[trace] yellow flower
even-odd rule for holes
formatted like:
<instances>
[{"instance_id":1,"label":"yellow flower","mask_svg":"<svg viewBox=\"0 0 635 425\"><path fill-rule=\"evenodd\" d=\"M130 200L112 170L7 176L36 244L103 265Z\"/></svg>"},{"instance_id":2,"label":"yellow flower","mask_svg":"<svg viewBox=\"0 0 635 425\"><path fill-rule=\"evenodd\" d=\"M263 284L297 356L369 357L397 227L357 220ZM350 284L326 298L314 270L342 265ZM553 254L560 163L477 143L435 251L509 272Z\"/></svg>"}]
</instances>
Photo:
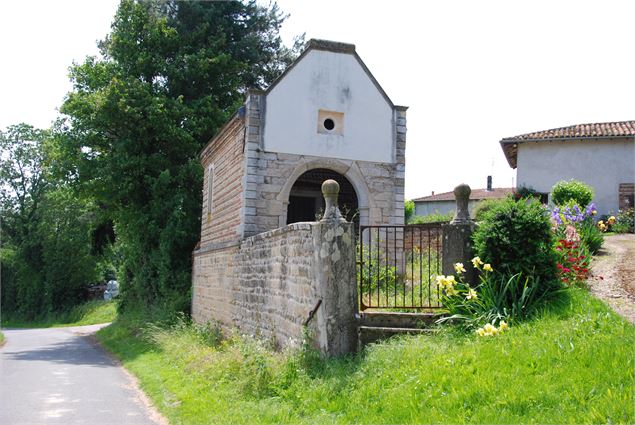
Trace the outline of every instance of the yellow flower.
<instances>
[{"instance_id":1,"label":"yellow flower","mask_svg":"<svg viewBox=\"0 0 635 425\"><path fill-rule=\"evenodd\" d=\"M604 223L601 219L599 222L598 220L598 225L603 225Z\"/></svg>"},{"instance_id":2,"label":"yellow flower","mask_svg":"<svg viewBox=\"0 0 635 425\"><path fill-rule=\"evenodd\" d=\"M506 330L509 329L509 325L504 321L502 319L499 323L499 329L501 332Z\"/></svg>"},{"instance_id":3,"label":"yellow flower","mask_svg":"<svg viewBox=\"0 0 635 425\"><path fill-rule=\"evenodd\" d=\"M483 263L479 257L477 256L471 260L471 261L474 267L478 269Z\"/></svg>"},{"instance_id":4,"label":"yellow flower","mask_svg":"<svg viewBox=\"0 0 635 425\"><path fill-rule=\"evenodd\" d=\"M458 293L454 287L455 286L450 285L445 288L446 295L449 296L454 296L458 294Z\"/></svg>"},{"instance_id":5,"label":"yellow flower","mask_svg":"<svg viewBox=\"0 0 635 425\"><path fill-rule=\"evenodd\" d=\"M452 275L446 277L446 281L447 285L454 285L456 282L455 277Z\"/></svg>"},{"instance_id":6,"label":"yellow flower","mask_svg":"<svg viewBox=\"0 0 635 425\"><path fill-rule=\"evenodd\" d=\"M615 224L614 223L616 219L614 216L610 216L612 217L609 217L607 221L609 225Z\"/></svg>"},{"instance_id":7,"label":"yellow flower","mask_svg":"<svg viewBox=\"0 0 635 425\"><path fill-rule=\"evenodd\" d=\"M597 214L597 210L592 210L592 215L596 215Z\"/></svg>"},{"instance_id":8,"label":"yellow flower","mask_svg":"<svg viewBox=\"0 0 635 425\"><path fill-rule=\"evenodd\" d=\"M454 264L454 268L457 274L458 273L462 273L466 272L465 267L464 269L463 263L459 262Z\"/></svg>"},{"instance_id":9,"label":"yellow flower","mask_svg":"<svg viewBox=\"0 0 635 425\"><path fill-rule=\"evenodd\" d=\"M485 336L485 332L483 328L478 328L476 331L476 333L480 336Z\"/></svg>"},{"instance_id":10,"label":"yellow flower","mask_svg":"<svg viewBox=\"0 0 635 425\"><path fill-rule=\"evenodd\" d=\"M492 266L488 263L487 263L483 265L483 270L489 272L493 271L493 270Z\"/></svg>"},{"instance_id":11,"label":"yellow flower","mask_svg":"<svg viewBox=\"0 0 635 425\"><path fill-rule=\"evenodd\" d=\"M494 326L493 325L488 323L483 328L484 336L493 336L497 334L498 333L498 329Z\"/></svg>"},{"instance_id":12,"label":"yellow flower","mask_svg":"<svg viewBox=\"0 0 635 425\"><path fill-rule=\"evenodd\" d=\"M477 299L478 297L478 296L475 290L471 288L470 288L466 296L466 299L470 300L473 299Z\"/></svg>"}]
</instances>

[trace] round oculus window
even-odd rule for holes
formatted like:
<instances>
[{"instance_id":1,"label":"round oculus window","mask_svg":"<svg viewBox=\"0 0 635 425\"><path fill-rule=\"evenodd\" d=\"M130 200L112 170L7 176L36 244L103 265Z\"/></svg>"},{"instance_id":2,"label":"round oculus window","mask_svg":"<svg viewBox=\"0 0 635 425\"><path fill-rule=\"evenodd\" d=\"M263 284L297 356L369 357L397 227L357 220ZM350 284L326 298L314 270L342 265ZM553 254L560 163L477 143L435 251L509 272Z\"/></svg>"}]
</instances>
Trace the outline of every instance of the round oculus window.
<instances>
[{"instance_id":1,"label":"round oculus window","mask_svg":"<svg viewBox=\"0 0 635 425\"><path fill-rule=\"evenodd\" d=\"M333 119L329 118L328 118L323 121L323 125L325 129L330 131L334 129L335 127L335 123Z\"/></svg>"}]
</instances>

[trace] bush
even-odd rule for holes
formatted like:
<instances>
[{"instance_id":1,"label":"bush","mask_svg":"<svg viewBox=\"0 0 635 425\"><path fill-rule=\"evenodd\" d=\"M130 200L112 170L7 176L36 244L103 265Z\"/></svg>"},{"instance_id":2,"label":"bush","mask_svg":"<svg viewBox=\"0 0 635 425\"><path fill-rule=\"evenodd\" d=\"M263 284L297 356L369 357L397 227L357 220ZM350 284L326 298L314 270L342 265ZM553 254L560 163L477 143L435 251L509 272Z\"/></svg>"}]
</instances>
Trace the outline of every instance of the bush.
<instances>
[{"instance_id":1,"label":"bush","mask_svg":"<svg viewBox=\"0 0 635 425\"><path fill-rule=\"evenodd\" d=\"M619 211L615 221L611 226L610 230L616 233L631 233L635 232L635 209L632 208L628 209Z\"/></svg>"},{"instance_id":2,"label":"bush","mask_svg":"<svg viewBox=\"0 0 635 425\"><path fill-rule=\"evenodd\" d=\"M557 279L556 258L554 248L554 239L547 210L535 201L506 199L484 214L483 220L474 232L473 237L475 252L484 261L489 262L498 273L504 276L512 276L522 272L523 278L535 279L546 290Z\"/></svg>"},{"instance_id":3,"label":"bush","mask_svg":"<svg viewBox=\"0 0 635 425\"><path fill-rule=\"evenodd\" d=\"M553 186L551 193L552 200L555 204L560 206L565 204L570 201L573 201L578 204L581 208L585 208L592 200L594 195L594 191L591 187L580 181L574 180L573 179L569 181L560 181Z\"/></svg>"},{"instance_id":4,"label":"bush","mask_svg":"<svg viewBox=\"0 0 635 425\"><path fill-rule=\"evenodd\" d=\"M406 200L404 206L404 220L406 224L410 223L411 218L414 216L415 210L415 205L413 200Z\"/></svg>"},{"instance_id":5,"label":"bush","mask_svg":"<svg viewBox=\"0 0 635 425\"><path fill-rule=\"evenodd\" d=\"M435 213L424 216L416 216L412 217L408 224L421 224L443 222L447 222L451 221L454 216L453 212L443 214L439 213Z\"/></svg>"},{"instance_id":6,"label":"bush","mask_svg":"<svg viewBox=\"0 0 635 425\"><path fill-rule=\"evenodd\" d=\"M475 207L473 211L473 219L478 222L483 221L485 214L498 204L504 201L499 199L487 199L479 202Z\"/></svg>"}]
</instances>

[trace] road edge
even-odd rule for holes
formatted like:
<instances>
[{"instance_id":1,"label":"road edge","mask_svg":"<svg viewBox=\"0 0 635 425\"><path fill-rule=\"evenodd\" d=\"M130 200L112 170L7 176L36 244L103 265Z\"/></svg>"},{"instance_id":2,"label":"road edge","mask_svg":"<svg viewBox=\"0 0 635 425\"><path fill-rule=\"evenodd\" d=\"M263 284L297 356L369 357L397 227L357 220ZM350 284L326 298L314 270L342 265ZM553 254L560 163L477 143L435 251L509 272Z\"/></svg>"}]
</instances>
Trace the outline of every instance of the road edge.
<instances>
[{"instance_id":1,"label":"road edge","mask_svg":"<svg viewBox=\"0 0 635 425\"><path fill-rule=\"evenodd\" d=\"M141 403L149 414L149 418L158 425L170 425L170 423L164 415L159 410L154 403L145 393L141 388L138 378L134 374L127 370L119 358L118 358L99 342L94 331L94 333L80 335L80 337L84 338L92 345L101 351L113 361L115 365L121 368L121 369L128 379L131 388L133 389Z\"/></svg>"}]
</instances>

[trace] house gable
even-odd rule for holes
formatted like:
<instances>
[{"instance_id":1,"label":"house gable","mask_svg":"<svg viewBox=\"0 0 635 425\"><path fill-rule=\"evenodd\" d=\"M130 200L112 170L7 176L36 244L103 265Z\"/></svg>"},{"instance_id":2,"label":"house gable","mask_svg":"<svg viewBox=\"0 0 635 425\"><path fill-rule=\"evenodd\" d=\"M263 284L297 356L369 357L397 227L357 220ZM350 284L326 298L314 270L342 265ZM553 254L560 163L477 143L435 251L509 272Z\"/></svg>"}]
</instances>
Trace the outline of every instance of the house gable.
<instances>
[{"instance_id":1,"label":"house gable","mask_svg":"<svg viewBox=\"0 0 635 425\"><path fill-rule=\"evenodd\" d=\"M266 91L262 147L267 152L307 155L319 157L387 163L395 163L395 111L392 103L354 51L354 46L340 43L312 41L298 60Z\"/></svg>"}]
</instances>

